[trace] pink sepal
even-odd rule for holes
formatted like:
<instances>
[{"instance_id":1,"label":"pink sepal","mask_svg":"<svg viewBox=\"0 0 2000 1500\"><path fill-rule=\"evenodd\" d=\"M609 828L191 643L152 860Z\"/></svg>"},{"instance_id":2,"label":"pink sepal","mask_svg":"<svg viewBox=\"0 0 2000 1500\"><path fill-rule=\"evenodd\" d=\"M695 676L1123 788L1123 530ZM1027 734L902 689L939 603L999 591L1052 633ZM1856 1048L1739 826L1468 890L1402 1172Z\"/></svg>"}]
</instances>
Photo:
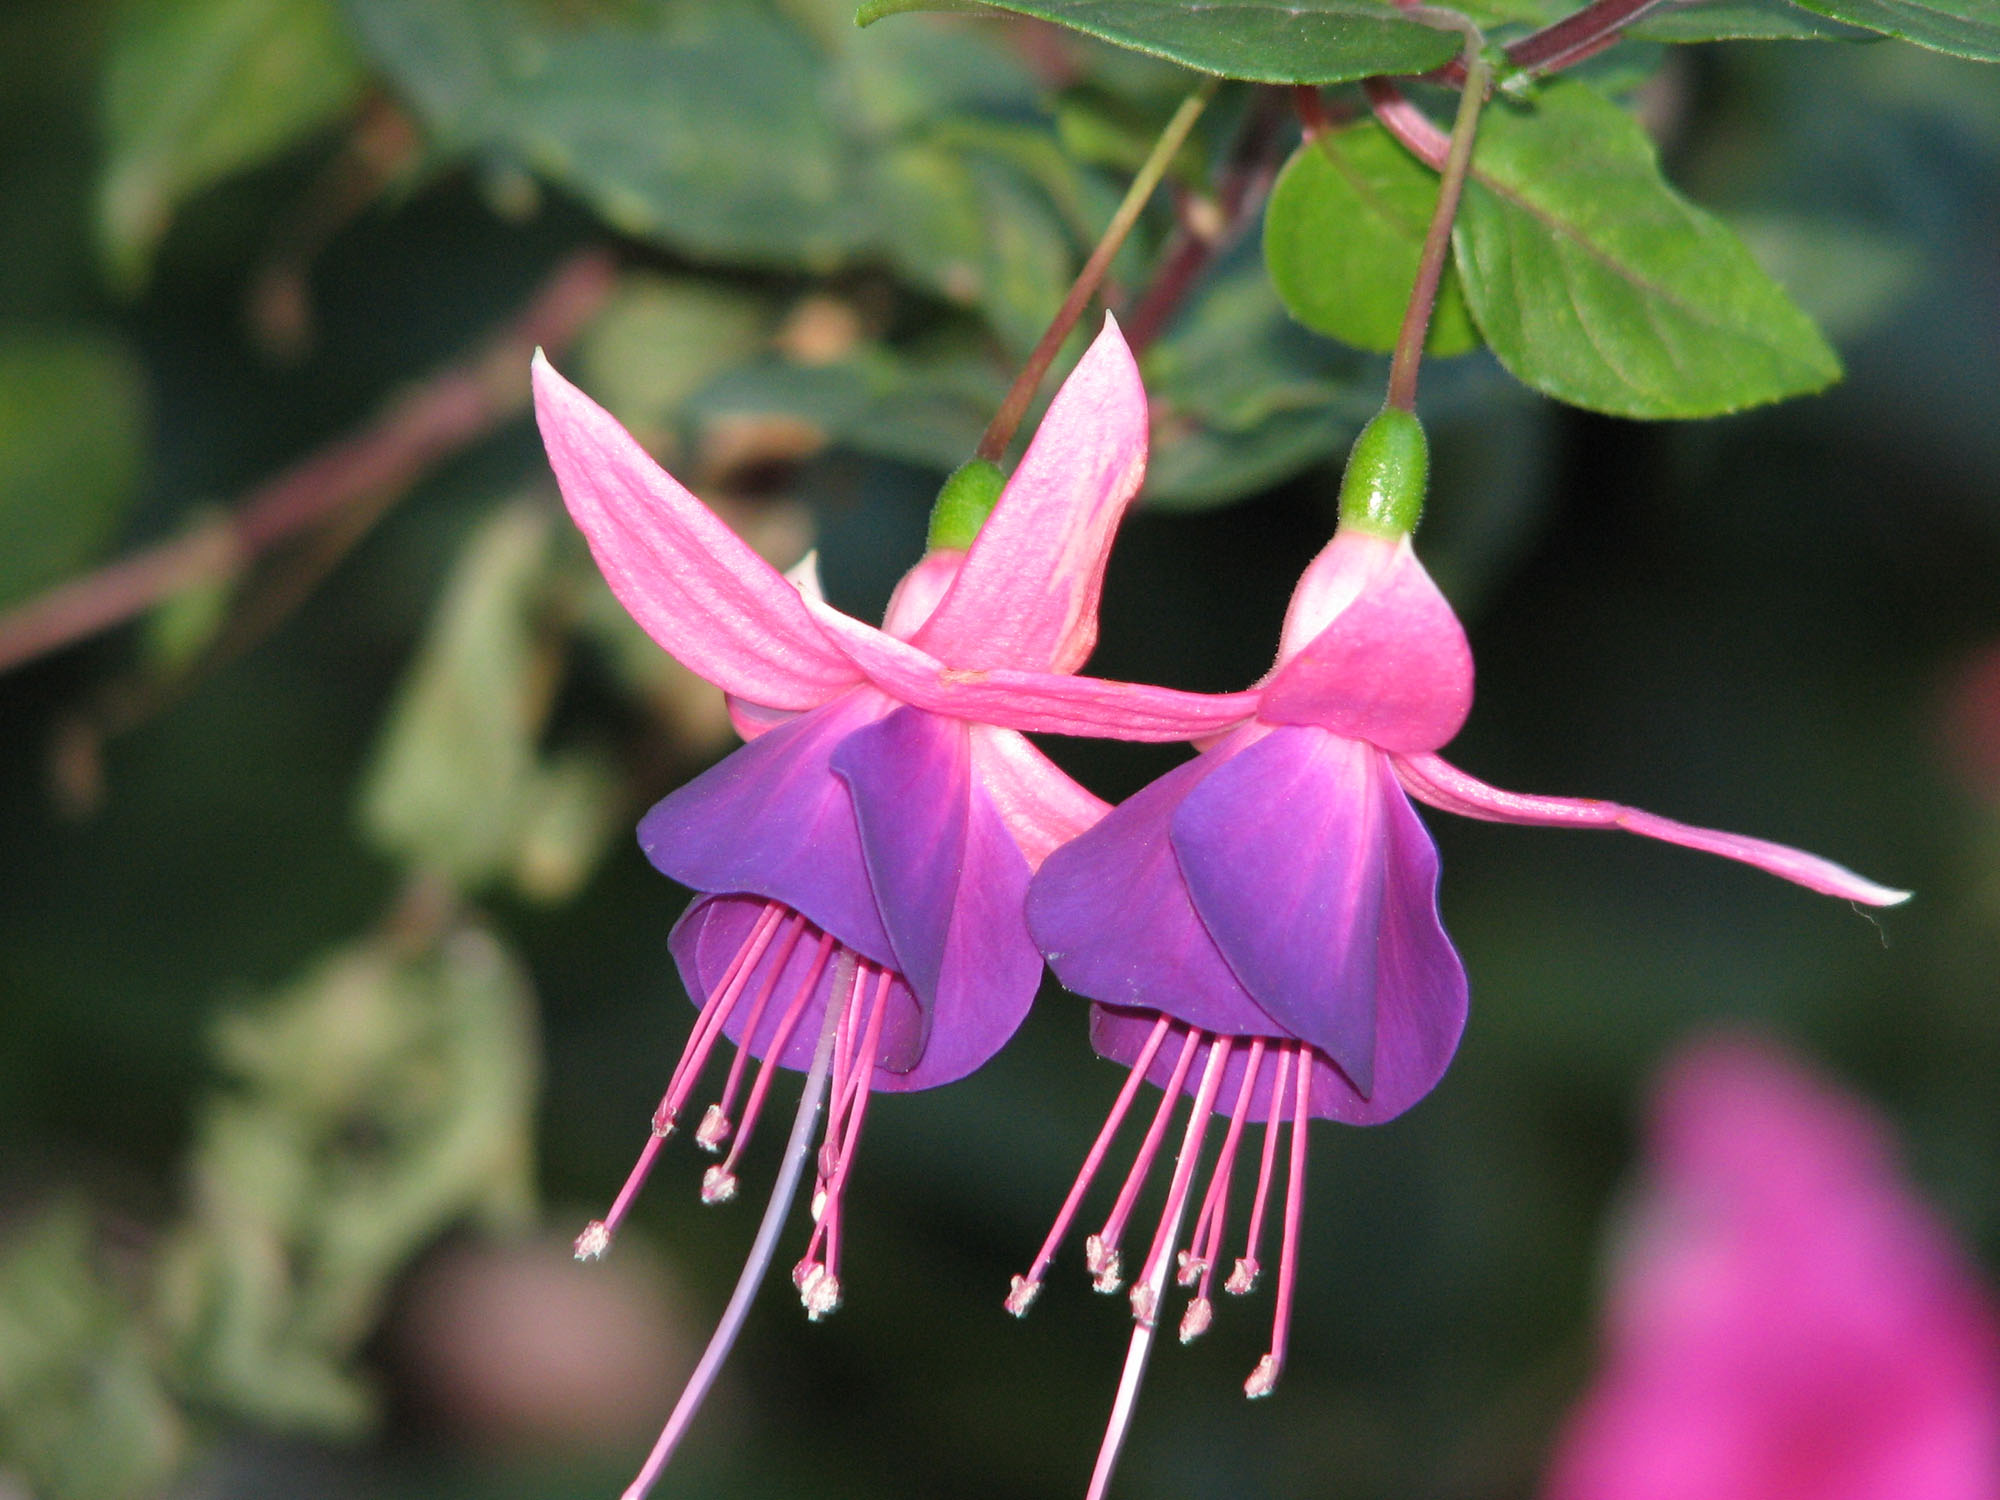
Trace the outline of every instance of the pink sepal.
<instances>
[{"instance_id":1,"label":"pink sepal","mask_svg":"<svg viewBox=\"0 0 2000 1500\"><path fill-rule=\"evenodd\" d=\"M1259 703L1256 691L1211 695L1062 674L1003 669L971 670L945 665L911 643L902 642L824 606L813 605L814 614L821 627L876 687L901 701L937 713L1007 729L1155 742L1189 740L1211 735L1253 716Z\"/></svg>"},{"instance_id":2,"label":"pink sepal","mask_svg":"<svg viewBox=\"0 0 2000 1500\"><path fill-rule=\"evenodd\" d=\"M1038 869L1049 854L1096 823L1110 806L1075 782L1018 732L975 724L971 730L972 772L1033 869Z\"/></svg>"},{"instance_id":3,"label":"pink sepal","mask_svg":"<svg viewBox=\"0 0 2000 1500\"><path fill-rule=\"evenodd\" d=\"M562 494L616 597L653 639L692 670L732 694L761 705L794 711L815 707L861 679L858 671L816 626L797 589L652 460L612 417L552 369L538 353L532 370L538 421Z\"/></svg>"},{"instance_id":4,"label":"pink sepal","mask_svg":"<svg viewBox=\"0 0 2000 1500\"><path fill-rule=\"evenodd\" d=\"M1341 531L1303 577L1287 622L1287 633L1333 604L1328 622L1294 650L1281 652L1280 664L1265 682L1259 717L1271 723L1312 725L1395 752L1430 751L1448 742L1462 726L1472 703L1473 665L1469 644L1454 612L1414 554L1408 537L1393 541ZM1338 598L1357 582L1360 586L1347 599Z\"/></svg>"},{"instance_id":5,"label":"pink sepal","mask_svg":"<svg viewBox=\"0 0 2000 1500\"><path fill-rule=\"evenodd\" d=\"M1103 330L1061 386L1020 463L968 552L959 576L911 642L957 667L1073 671L1088 657L1096 641L1098 600L1113 532L1144 478L1148 433L1146 401L1136 364L1113 319L1107 314Z\"/></svg>"},{"instance_id":6,"label":"pink sepal","mask_svg":"<svg viewBox=\"0 0 2000 1500\"><path fill-rule=\"evenodd\" d=\"M1877 884L1831 861L1773 842L1691 826L1633 808L1598 800L1524 795L1495 789L1450 765L1434 754L1392 756L1398 778L1413 797L1442 810L1483 820L1545 826L1614 827L1749 864L1815 891L1875 906L1896 905L1908 899L1911 893Z\"/></svg>"}]
</instances>

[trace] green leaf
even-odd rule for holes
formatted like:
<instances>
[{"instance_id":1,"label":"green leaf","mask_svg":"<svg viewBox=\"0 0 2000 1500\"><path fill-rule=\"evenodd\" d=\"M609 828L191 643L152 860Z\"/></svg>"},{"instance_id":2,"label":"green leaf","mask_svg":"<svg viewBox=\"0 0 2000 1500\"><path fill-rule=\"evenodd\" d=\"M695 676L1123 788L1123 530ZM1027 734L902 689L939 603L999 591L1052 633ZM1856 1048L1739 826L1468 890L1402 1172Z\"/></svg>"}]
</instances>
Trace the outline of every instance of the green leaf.
<instances>
[{"instance_id":1,"label":"green leaf","mask_svg":"<svg viewBox=\"0 0 2000 1500\"><path fill-rule=\"evenodd\" d=\"M1460 35L1402 19L1391 6L1360 0L1219 0L1196 4L1186 0L1007 0L995 7L1047 20L1117 44L1228 78L1283 84L1331 84L1382 74L1420 74L1450 61L1462 48ZM863 25L887 11L864 9L856 18Z\"/></svg>"},{"instance_id":2,"label":"green leaf","mask_svg":"<svg viewBox=\"0 0 2000 1500\"><path fill-rule=\"evenodd\" d=\"M624 277L616 294L592 323L571 358L578 379L653 455L671 465L680 450L682 412L687 400L721 372L756 357L766 347L775 313L768 299L734 287L695 278L633 273Z\"/></svg>"},{"instance_id":3,"label":"green leaf","mask_svg":"<svg viewBox=\"0 0 2000 1500\"><path fill-rule=\"evenodd\" d=\"M1401 148L1377 122L1367 121L1302 144L1276 181L1265 214L1263 248L1272 283L1292 316L1314 330L1373 352L1389 352L1395 345L1438 194L1438 177ZM1433 355L1461 354L1478 344L1454 271L1446 267L1426 345Z\"/></svg>"},{"instance_id":4,"label":"green leaf","mask_svg":"<svg viewBox=\"0 0 2000 1500\"><path fill-rule=\"evenodd\" d=\"M1799 0L1808 9L1832 19L1911 42L1941 52L1973 60L2000 61L2000 0L1953 0L1944 4L1925 4L1910 0Z\"/></svg>"},{"instance_id":5,"label":"green leaf","mask_svg":"<svg viewBox=\"0 0 2000 1500\"><path fill-rule=\"evenodd\" d=\"M1031 112L1038 88L1020 61L981 41L914 28L863 39L844 23L829 42L808 0L793 0L788 14L754 0L688 0L670 5L638 0L607 18L564 24L515 0L348 0L364 37L449 150L521 163L582 196L616 229L699 258L822 272L885 257L909 279L953 301L982 309L1010 345L1030 343L1073 275L1078 232L1094 238L1103 221L1078 222L1087 201L1076 181L1057 184L1014 143L1005 154L963 122Z\"/></svg>"},{"instance_id":6,"label":"green leaf","mask_svg":"<svg viewBox=\"0 0 2000 1500\"><path fill-rule=\"evenodd\" d=\"M1554 80L1524 109L1497 103L1486 114L1453 242L1467 300L1490 347L1512 374L1540 391L1580 407L1636 418L1708 417L1820 389L1840 376L1839 359L1814 327L1724 224L1678 195L1660 175L1653 146L1632 117L1573 80Z\"/></svg>"},{"instance_id":7,"label":"green leaf","mask_svg":"<svg viewBox=\"0 0 2000 1500\"><path fill-rule=\"evenodd\" d=\"M504 507L474 535L460 558L426 641L388 720L362 795L362 821L373 842L390 854L447 875L464 887L477 887L513 869L534 779L536 748L551 670L535 626L549 554L553 520L541 505L523 502Z\"/></svg>"},{"instance_id":8,"label":"green leaf","mask_svg":"<svg viewBox=\"0 0 2000 1500\"><path fill-rule=\"evenodd\" d=\"M364 83L361 65L333 0L126 0L110 38L103 97L106 161L99 194L99 233L109 270L118 285L135 290L147 277L153 252L178 205L200 189L280 153L352 107Z\"/></svg>"},{"instance_id":9,"label":"green leaf","mask_svg":"<svg viewBox=\"0 0 2000 1500\"><path fill-rule=\"evenodd\" d=\"M14 1232L0 1252L0 1455L44 1500L145 1500L166 1493L188 1447L185 1423L155 1368L146 1331L96 1262L97 1250L86 1212L66 1203Z\"/></svg>"},{"instance_id":10,"label":"green leaf","mask_svg":"<svg viewBox=\"0 0 2000 1500\"><path fill-rule=\"evenodd\" d=\"M114 340L84 333L0 333L0 606L57 583L97 558L117 537L137 487L144 461L147 416L143 379L136 361Z\"/></svg>"},{"instance_id":11,"label":"green leaf","mask_svg":"<svg viewBox=\"0 0 2000 1500\"><path fill-rule=\"evenodd\" d=\"M206 1403L281 1428L350 1437L372 1419L375 1398L355 1363L395 1279L418 1251L463 1219L518 1229L529 1217L536 1063L530 986L523 969L488 930L453 917L448 901L431 892L407 902L393 931L334 950L270 1000L228 1016L216 1030L215 1049L232 1082L201 1110L189 1174L195 1187L189 1212L162 1250L156 1309L185 1387Z\"/></svg>"},{"instance_id":12,"label":"green leaf","mask_svg":"<svg viewBox=\"0 0 2000 1500\"><path fill-rule=\"evenodd\" d=\"M1688 0L1655 8L1624 33L1628 38L1659 43L1691 43L1731 40L1870 40L1876 33L1830 21L1786 0Z\"/></svg>"}]
</instances>

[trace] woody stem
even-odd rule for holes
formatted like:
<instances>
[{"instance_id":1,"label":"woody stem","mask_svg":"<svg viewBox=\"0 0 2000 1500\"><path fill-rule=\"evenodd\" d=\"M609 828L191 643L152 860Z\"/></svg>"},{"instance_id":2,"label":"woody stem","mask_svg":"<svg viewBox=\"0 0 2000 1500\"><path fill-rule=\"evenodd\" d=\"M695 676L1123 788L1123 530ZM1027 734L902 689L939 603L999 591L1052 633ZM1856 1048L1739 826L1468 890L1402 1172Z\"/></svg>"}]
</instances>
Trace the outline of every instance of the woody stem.
<instances>
[{"instance_id":1,"label":"woody stem","mask_svg":"<svg viewBox=\"0 0 2000 1500\"><path fill-rule=\"evenodd\" d=\"M1096 293L1110 264L1218 86L1219 79L1207 78L1183 99L1144 163L1050 324L1011 387L977 446L977 457L996 463L1003 457L1048 368L1092 296Z\"/></svg>"},{"instance_id":2,"label":"woody stem","mask_svg":"<svg viewBox=\"0 0 2000 1500\"><path fill-rule=\"evenodd\" d=\"M1470 164L1480 114L1491 81L1491 70L1472 36L1468 38L1466 77L1441 174L1438 200L1421 253L1418 271L1393 356L1385 405L1414 412L1418 374L1438 291L1450 249L1452 230Z\"/></svg>"}]
</instances>

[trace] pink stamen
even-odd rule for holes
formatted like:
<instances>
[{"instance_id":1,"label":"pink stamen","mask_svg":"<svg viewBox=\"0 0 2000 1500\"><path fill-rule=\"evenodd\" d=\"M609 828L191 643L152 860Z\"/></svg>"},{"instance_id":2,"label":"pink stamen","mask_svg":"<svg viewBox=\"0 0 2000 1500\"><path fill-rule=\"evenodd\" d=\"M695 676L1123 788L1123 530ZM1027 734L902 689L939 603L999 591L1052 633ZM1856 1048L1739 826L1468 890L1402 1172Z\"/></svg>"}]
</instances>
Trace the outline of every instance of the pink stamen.
<instances>
[{"instance_id":1,"label":"pink stamen","mask_svg":"<svg viewBox=\"0 0 2000 1500\"><path fill-rule=\"evenodd\" d=\"M825 1193L824 1205L801 1264L804 1269L797 1281L810 1319L817 1321L839 1308L841 1293L839 1277L840 1231L846 1185L859 1142L867 1105L872 1093L868 1085L879 1051L880 1037L887 1009L891 974L881 972L860 1051L852 1061L854 1075L850 1083L854 1094ZM814 1263L823 1236L825 1256Z\"/></svg>"},{"instance_id":2,"label":"pink stamen","mask_svg":"<svg viewBox=\"0 0 2000 1500\"><path fill-rule=\"evenodd\" d=\"M1078 1208L1159 1049L1172 1024L1168 1017L1161 1015L1145 1043L1058 1214L1027 1275L1014 1277L1004 1306L1017 1317L1025 1315L1040 1290L1042 1279L1071 1223Z\"/></svg>"},{"instance_id":3,"label":"pink stamen","mask_svg":"<svg viewBox=\"0 0 2000 1500\"><path fill-rule=\"evenodd\" d=\"M723 1162L705 1172L701 1190L704 1202L725 1202L734 1196L736 1188L735 1168L751 1135L774 1076L778 1063L816 988L835 946L832 936L822 932L812 966L783 1016L765 1053L731 1149ZM742 1039L744 1050L748 1050L756 1038L746 1033Z\"/></svg>"},{"instance_id":4,"label":"pink stamen","mask_svg":"<svg viewBox=\"0 0 2000 1500\"><path fill-rule=\"evenodd\" d=\"M1183 1344L1205 1332L1212 1317L1212 1295L1215 1270L1221 1254L1226 1227L1228 1200L1236 1157L1266 1045L1264 1037L1254 1037L1222 1148L1215 1166L1191 1246L1191 1266L1195 1266L1200 1285L1183 1318L1180 1333ZM1183 1275L1183 1286L1196 1278Z\"/></svg>"},{"instance_id":5,"label":"pink stamen","mask_svg":"<svg viewBox=\"0 0 2000 1500\"><path fill-rule=\"evenodd\" d=\"M1232 1045L1232 1038L1222 1036L1212 1043L1187 1125L1156 1233L1132 1289L1131 1300L1135 1318L1148 1325L1156 1319L1159 1290L1165 1275L1155 1276L1156 1269L1164 1270L1160 1263L1169 1254L1183 1216L1202 1145Z\"/></svg>"},{"instance_id":6,"label":"pink stamen","mask_svg":"<svg viewBox=\"0 0 2000 1500\"><path fill-rule=\"evenodd\" d=\"M1244 1255L1240 1257L1225 1284L1225 1290L1234 1295L1245 1295L1254 1289L1261 1268L1257 1259L1263 1223L1273 1172L1277 1133L1284 1120L1287 1087L1293 1050L1281 1047L1276 1078L1271 1097L1271 1111L1266 1121L1259 1176L1248 1231Z\"/></svg>"},{"instance_id":7,"label":"pink stamen","mask_svg":"<svg viewBox=\"0 0 2000 1500\"><path fill-rule=\"evenodd\" d=\"M1094 1289L1107 1294L1117 1291L1122 1283L1118 1245L1131 1210L1160 1145L1203 1033L1190 1028L1159 1106L1111 1212L1100 1232L1086 1239L1087 1266L1095 1278Z\"/></svg>"},{"instance_id":8,"label":"pink stamen","mask_svg":"<svg viewBox=\"0 0 2000 1500\"><path fill-rule=\"evenodd\" d=\"M829 1110L823 1130L822 1145L816 1160L815 1203L821 1198L833 1173L836 1153L832 1144L840 1137L845 1114L853 1101L850 1086L856 1040L861 1032L861 1012L866 999L870 967L865 960L857 960L855 981L847 1004L842 1007L837 1027Z\"/></svg>"},{"instance_id":9,"label":"pink stamen","mask_svg":"<svg viewBox=\"0 0 2000 1500\"><path fill-rule=\"evenodd\" d=\"M1270 1395L1284 1366L1296 1272L1305 1180L1307 1127L1309 1123L1312 1074L1311 1059L1301 1050L1298 1057L1295 1106L1291 1129L1290 1174L1285 1208L1282 1250L1271 1347L1245 1381L1245 1395L1253 1400Z\"/></svg>"},{"instance_id":10,"label":"pink stamen","mask_svg":"<svg viewBox=\"0 0 2000 1500\"><path fill-rule=\"evenodd\" d=\"M738 1046L732 1060L720 1099L705 1118L697 1140L706 1149L718 1152L731 1130L730 1115L750 1057L748 1046ZM806 928L805 919L794 912L786 925L785 938L752 1004L741 1037L754 1039L770 999Z\"/></svg>"},{"instance_id":11,"label":"pink stamen","mask_svg":"<svg viewBox=\"0 0 2000 1500\"><path fill-rule=\"evenodd\" d=\"M787 908L771 902L760 914L751 932L725 971L723 981L704 1006L653 1120L656 1135L670 1134L711 1054L727 1020Z\"/></svg>"}]
</instances>

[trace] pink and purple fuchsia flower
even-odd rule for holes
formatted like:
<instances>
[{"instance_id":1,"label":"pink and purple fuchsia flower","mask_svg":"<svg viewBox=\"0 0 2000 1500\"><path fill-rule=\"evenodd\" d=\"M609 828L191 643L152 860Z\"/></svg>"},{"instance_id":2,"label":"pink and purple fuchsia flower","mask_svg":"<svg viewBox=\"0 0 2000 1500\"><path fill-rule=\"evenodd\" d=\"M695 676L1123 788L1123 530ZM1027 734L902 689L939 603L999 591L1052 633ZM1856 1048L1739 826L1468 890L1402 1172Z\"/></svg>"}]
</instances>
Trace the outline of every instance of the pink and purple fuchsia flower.
<instances>
[{"instance_id":1,"label":"pink and purple fuchsia flower","mask_svg":"<svg viewBox=\"0 0 2000 1500\"><path fill-rule=\"evenodd\" d=\"M1467 976L1437 912L1438 854L1409 799L1473 817L1533 824L1618 827L1753 864L1818 891L1876 905L1905 898L1825 860L1760 840L1695 828L1603 801L1521 796L1487 787L1437 757L1470 711L1473 662L1459 621L1413 553L1409 536L1422 495L1423 437L1412 416L1391 410L1361 438L1343 490L1341 527L1298 583L1283 628L1276 665L1254 690L1254 710L1196 757L1135 795L1045 860L1028 893L1028 926L1061 982L1094 1001L1090 1033L1097 1052L1130 1068L1129 1077L1046 1241L1006 1304L1024 1314L1144 1078L1164 1093L1106 1222L1086 1241L1086 1261L1100 1291L1121 1287L1126 1223L1183 1091L1195 1096L1161 1217L1130 1284L1135 1319L1153 1325L1170 1269L1193 1293L1179 1325L1185 1342L1210 1326L1214 1278L1232 1244L1240 1247L1223 1288L1245 1294L1257 1283L1274 1182L1285 1179L1273 1330L1269 1349L1244 1384L1249 1397L1268 1395L1282 1370L1296 1278L1307 1119L1376 1124L1406 1111L1436 1085L1453 1056L1467 1017ZM1248 1125L1264 1125L1247 1230L1230 1240L1231 1187ZM1227 1121L1221 1150L1197 1199L1193 1178L1211 1117ZM1289 1124L1289 1149L1280 1170L1278 1135Z\"/></svg>"},{"instance_id":2,"label":"pink and purple fuchsia flower","mask_svg":"<svg viewBox=\"0 0 2000 1500\"><path fill-rule=\"evenodd\" d=\"M813 1199L815 1230L794 1277L813 1317L838 1306L844 1194L871 1094L941 1086L974 1071L1010 1039L1034 998L1043 966L1021 915L1029 878L1044 857L1105 810L1015 731L1025 728L1173 739L1241 715L1228 701L1070 676L1095 644L1097 599L1112 532L1143 476L1147 419L1136 367L1115 326L1109 323L1054 400L1036 438L975 535L931 551L900 584L879 631L825 605L808 568L795 584L769 566L649 458L614 420L539 359L534 372L538 420L566 502L616 596L661 646L726 691L747 745L657 804L640 824L640 844L657 868L701 894L674 929L670 945L700 1016L654 1116L652 1135L610 1212L577 1239L579 1257L603 1254L725 1037L738 1048L720 1090L695 1129L699 1145L727 1156L706 1171L701 1196L713 1203L735 1195L737 1167L780 1067L806 1070L831 1024L832 1082Z\"/></svg>"},{"instance_id":3,"label":"pink and purple fuchsia flower","mask_svg":"<svg viewBox=\"0 0 2000 1500\"><path fill-rule=\"evenodd\" d=\"M1602 1368L1559 1437L1543 1500L1989 1500L2000 1491L2000 1307L1941 1223L1900 1178L1887 1128L1870 1110L1764 1042L1724 1037L1691 1047L1664 1072L1651 1111L1645 1179L1620 1222L1604 1319Z\"/></svg>"}]
</instances>

